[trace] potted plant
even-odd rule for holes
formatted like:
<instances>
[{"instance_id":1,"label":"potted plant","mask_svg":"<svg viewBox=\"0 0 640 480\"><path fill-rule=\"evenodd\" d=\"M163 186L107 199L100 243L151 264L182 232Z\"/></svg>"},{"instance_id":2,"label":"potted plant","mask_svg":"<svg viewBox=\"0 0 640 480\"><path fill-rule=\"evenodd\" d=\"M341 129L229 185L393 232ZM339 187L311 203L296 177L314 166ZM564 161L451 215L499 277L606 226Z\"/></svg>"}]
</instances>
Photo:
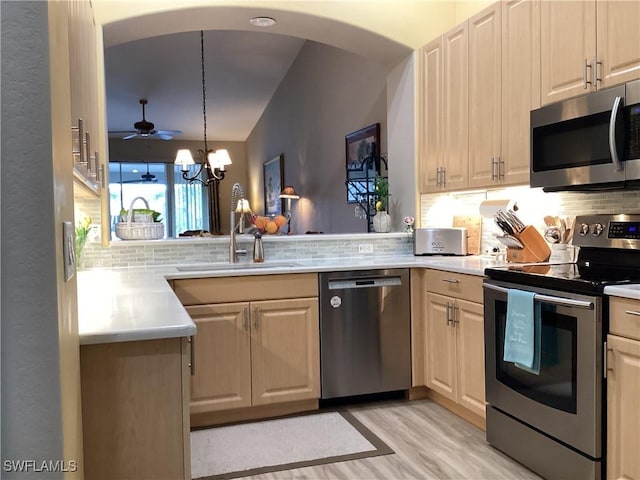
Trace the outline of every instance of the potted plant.
<instances>
[{"instance_id":1,"label":"potted plant","mask_svg":"<svg viewBox=\"0 0 640 480\"><path fill-rule=\"evenodd\" d=\"M388 178L380 176L376 176L374 183L374 187L376 198L375 208L376 210L376 214L372 219L374 231L379 232L389 232L391 229L391 218L387 211L388 207L389 189Z\"/></svg>"}]
</instances>

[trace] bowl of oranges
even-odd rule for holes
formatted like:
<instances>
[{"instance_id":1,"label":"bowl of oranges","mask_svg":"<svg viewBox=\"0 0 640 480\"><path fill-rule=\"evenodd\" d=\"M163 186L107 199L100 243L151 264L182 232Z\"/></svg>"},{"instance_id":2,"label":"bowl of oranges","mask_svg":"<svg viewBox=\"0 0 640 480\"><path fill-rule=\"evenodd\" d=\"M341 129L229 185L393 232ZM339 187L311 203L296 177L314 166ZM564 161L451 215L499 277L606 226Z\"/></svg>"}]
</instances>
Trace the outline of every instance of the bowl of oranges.
<instances>
[{"instance_id":1,"label":"bowl of oranges","mask_svg":"<svg viewBox=\"0 0 640 480\"><path fill-rule=\"evenodd\" d=\"M277 234L281 228L287 224L287 220L285 216L281 215L269 216L260 216L252 213L250 221L258 232L265 234Z\"/></svg>"}]
</instances>

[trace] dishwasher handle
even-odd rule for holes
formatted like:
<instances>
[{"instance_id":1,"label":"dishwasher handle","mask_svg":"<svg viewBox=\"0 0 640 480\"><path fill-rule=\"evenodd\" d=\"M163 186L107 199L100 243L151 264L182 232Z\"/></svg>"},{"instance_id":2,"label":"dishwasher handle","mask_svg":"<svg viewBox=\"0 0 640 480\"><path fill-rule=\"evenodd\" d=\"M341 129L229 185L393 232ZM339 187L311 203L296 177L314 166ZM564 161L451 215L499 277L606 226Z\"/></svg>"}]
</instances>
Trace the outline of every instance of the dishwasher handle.
<instances>
[{"instance_id":1,"label":"dishwasher handle","mask_svg":"<svg viewBox=\"0 0 640 480\"><path fill-rule=\"evenodd\" d=\"M363 288L376 288L396 286L402 286L402 281L400 276L390 276L388 277L376 277L352 279L342 279L330 280L328 283L328 290L345 290Z\"/></svg>"}]
</instances>

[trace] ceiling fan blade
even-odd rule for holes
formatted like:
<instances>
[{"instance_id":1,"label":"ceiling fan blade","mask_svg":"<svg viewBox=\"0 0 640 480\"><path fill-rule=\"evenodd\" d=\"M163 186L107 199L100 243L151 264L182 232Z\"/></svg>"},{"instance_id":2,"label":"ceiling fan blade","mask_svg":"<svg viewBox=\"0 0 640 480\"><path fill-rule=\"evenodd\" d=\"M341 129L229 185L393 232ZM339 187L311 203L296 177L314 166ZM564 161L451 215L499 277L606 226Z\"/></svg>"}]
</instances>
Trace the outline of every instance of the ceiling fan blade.
<instances>
[{"instance_id":1,"label":"ceiling fan blade","mask_svg":"<svg viewBox=\"0 0 640 480\"><path fill-rule=\"evenodd\" d=\"M134 138L138 136L138 133L132 133L134 134L127 135L122 138L124 140L126 140Z\"/></svg>"},{"instance_id":2,"label":"ceiling fan blade","mask_svg":"<svg viewBox=\"0 0 640 480\"><path fill-rule=\"evenodd\" d=\"M163 140L170 140L174 137L173 136L166 134L158 132L155 135L162 139Z\"/></svg>"},{"instance_id":3,"label":"ceiling fan blade","mask_svg":"<svg viewBox=\"0 0 640 480\"><path fill-rule=\"evenodd\" d=\"M178 130L156 130L155 134L156 133L158 134L173 135L178 135L183 133L182 131Z\"/></svg>"}]
</instances>

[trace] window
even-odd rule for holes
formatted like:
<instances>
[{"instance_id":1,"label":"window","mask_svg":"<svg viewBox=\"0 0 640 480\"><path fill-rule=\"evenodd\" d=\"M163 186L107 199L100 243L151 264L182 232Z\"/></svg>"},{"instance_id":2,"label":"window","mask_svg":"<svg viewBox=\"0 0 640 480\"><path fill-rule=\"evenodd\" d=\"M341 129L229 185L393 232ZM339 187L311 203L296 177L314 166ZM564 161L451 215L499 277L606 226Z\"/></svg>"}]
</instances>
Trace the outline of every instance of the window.
<instances>
[{"instance_id":1,"label":"window","mask_svg":"<svg viewBox=\"0 0 640 480\"><path fill-rule=\"evenodd\" d=\"M144 198L148 202L149 208L161 212L167 237L174 237L186 230L206 230L208 226L208 214L207 191L201 184L189 184L182 179L180 168L172 164L160 163L141 163L109 162L109 186L112 238L115 238L115 225L118 221L121 210L129 210L132 201L138 197ZM134 204L134 208L144 208L144 202L139 200ZM193 166L190 175L194 174L198 166Z\"/></svg>"}]
</instances>

